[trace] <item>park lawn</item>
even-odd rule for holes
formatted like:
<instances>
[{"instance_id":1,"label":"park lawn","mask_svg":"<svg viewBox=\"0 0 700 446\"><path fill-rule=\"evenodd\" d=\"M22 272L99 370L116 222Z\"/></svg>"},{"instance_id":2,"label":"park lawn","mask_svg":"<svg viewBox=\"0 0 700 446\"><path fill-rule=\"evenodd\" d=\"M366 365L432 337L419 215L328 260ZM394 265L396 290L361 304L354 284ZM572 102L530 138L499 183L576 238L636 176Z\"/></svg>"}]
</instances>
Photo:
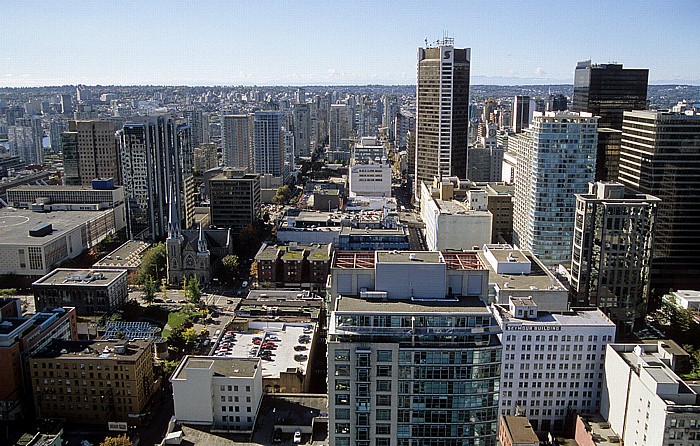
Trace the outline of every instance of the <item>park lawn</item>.
<instances>
[{"instance_id":1,"label":"park lawn","mask_svg":"<svg viewBox=\"0 0 700 446\"><path fill-rule=\"evenodd\" d=\"M162 333L163 337L169 337L173 329L181 327L190 320L192 314L191 311L185 309L173 312L168 313L168 320L167 324L164 328Z\"/></svg>"}]
</instances>

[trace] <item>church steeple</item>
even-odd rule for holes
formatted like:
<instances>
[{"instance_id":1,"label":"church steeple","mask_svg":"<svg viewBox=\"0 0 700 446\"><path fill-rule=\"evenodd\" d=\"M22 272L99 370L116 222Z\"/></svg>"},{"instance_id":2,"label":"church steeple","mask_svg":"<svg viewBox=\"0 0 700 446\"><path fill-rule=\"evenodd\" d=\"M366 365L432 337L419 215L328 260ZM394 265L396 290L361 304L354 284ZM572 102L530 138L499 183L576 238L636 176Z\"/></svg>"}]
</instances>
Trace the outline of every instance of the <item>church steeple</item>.
<instances>
[{"instance_id":1,"label":"church steeple","mask_svg":"<svg viewBox=\"0 0 700 446\"><path fill-rule=\"evenodd\" d=\"M198 253L202 254L207 253L208 253L208 248L205 237L203 231L203 227L201 223L201 221L199 227L198 248Z\"/></svg>"},{"instance_id":2,"label":"church steeple","mask_svg":"<svg viewBox=\"0 0 700 446\"><path fill-rule=\"evenodd\" d=\"M182 238L181 230L180 215L176 194L173 193L173 188L170 184L169 192L168 209L169 207L168 216L168 239L178 239Z\"/></svg>"}]
</instances>

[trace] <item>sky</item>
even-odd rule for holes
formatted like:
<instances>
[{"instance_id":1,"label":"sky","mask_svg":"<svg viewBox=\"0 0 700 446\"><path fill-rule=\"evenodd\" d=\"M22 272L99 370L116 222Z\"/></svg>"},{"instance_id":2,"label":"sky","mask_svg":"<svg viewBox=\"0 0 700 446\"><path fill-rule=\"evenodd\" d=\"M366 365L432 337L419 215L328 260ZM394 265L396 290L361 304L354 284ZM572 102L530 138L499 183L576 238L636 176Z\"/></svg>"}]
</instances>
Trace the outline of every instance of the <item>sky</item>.
<instances>
[{"instance_id":1,"label":"sky","mask_svg":"<svg viewBox=\"0 0 700 446\"><path fill-rule=\"evenodd\" d=\"M682 83L700 85L700 1L492 0L488 1L392 0L305 0L194 0L110 0L3 0L0 9L0 87L14 87L74 84L129 85L324 85L415 84L417 48L446 35L453 38L456 47L470 47L472 84L572 84L576 61L590 59L595 63L618 62L629 68L649 68L651 84Z\"/></svg>"}]
</instances>

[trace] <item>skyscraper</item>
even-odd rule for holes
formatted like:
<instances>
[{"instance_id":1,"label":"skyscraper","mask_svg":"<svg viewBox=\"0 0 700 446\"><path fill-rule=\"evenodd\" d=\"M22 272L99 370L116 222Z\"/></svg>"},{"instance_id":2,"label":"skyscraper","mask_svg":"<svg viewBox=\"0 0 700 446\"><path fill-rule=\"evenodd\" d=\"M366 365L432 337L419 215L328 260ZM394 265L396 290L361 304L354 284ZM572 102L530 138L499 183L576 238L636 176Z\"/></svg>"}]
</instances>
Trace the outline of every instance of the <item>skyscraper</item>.
<instances>
[{"instance_id":1,"label":"skyscraper","mask_svg":"<svg viewBox=\"0 0 700 446\"><path fill-rule=\"evenodd\" d=\"M305 103L294 104L292 112L293 120L293 130L295 146L295 155L299 157L307 157L311 155L310 120L310 105Z\"/></svg>"},{"instance_id":2,"label":"skyscraper","mask_svg":"<svg viewBox=\"0 0 700 446\"><path fill-rule=\"evenodd\" d=\"M184 113L185 120L191 129L191 144L193 148L201 146L199 145L208 141L204 141L204 128L208 125L208 121L205 123L203 112L192 107L189 107Z\"/></svg>"},{"instance_id":3,"label":"skyscraper","mask_svg":"<svg viewBox=\"0 0 700 446\"><path fill-rule=\"evenodd\" d=\"M588 193L576 195L576 213L571 270L571 285L572 305L600 307L617 325L620 333L627 334L643 324L647 311L647 303L649 295L649 277L657 207L660 200L654 196L634 193L620 183L590 183Z\"/></svg>"},{"instance_id":4,"label":"skyscraper","mask_svg":"<svg viewBox=\"0 0 700 446\"><path fill-rule=\"evenodd\" d=\"M623 69L623 64L591 64L590 60L578 62L575 70L574 85L574 92L571 110L577 112L588 112L600 117L598 124L600 128L610 128L622 130L623 111L640 110L646 109L648 74L648 69Z\"/></svg>"},{"instance_id":5,"label":"skyscraper","mask_svg":"<svg viewBox=\"0 0 700 446\"><path fill-rule=\"evenodd\" d=\"M530 251L548 265L568 264L571 259L576 198L574 194L587 192L589 182L594 181L597 135L596 118L587 113L555 112L542 113L535 113L531 127L522 133L509 139L507 147L515 152L517 161L513 231L513 242L522 249Z\"/></svg>"},{"instance_id":6,"label":"skyscraper","mask_svg":"<svg viewBox=\"0 0 700 446\"><path fill-rule=\"evenodd\" d=\"M350 134L352 130L352 114L349 110L347 104L332 104L330 107L328 123L329 146L327 155L330 162L343 161L348 161L350 156Z\"/></svg>"},{"instance_id":7,"label":"skyscraper","mask_svg":"<svg viewBox=\"0 0 700 446\"><path fill-rule=\"evenodd\" d=\"M253 157L253 127L254 129L253 115L223 115L221 121L221 138L223 161L223 165L227 167L232 167L245 169L252 173L254 168Z\"/></svg>"},{"instance_id":8,"label":"skyscraper","mask_svg":"<svg viewBox=\"0 0 700 446\"><path fill-rule=\"evenodd\" d=\"M469 120L470 48L454 48L452 39L446 38L439 42L437 47L418 48L416 108L416 137L414 195L417 200L420 193L420 183L431 183L435 176L455 176L466 179L467 167L467 144Z\"/></svg>"},{"instance_id":9,"label":"skyscraper","mask_svg":"<svg viewBox=\"0 0 700 446\"><path fill-rule=\"evenodd\" d=\"M690 112L682 113L655 111L633 111L624 113L620 153L619 181L640 193L654 195L662 200L658 207L652 267L652 287L658 293L664 293L670 289L697 289L700 285L700 264L697 260L697 254L700 249L700 154L700 115Z\"/></svg>"},{"instance_id":10,"label":"skyscraper","mask_svg":"<svg viewBox=\"0 0 700 446\"><path fill-rule=\"evenodd\" d=\"M519 95L514 97L511 116L512 116L512 121L511 130L516 133L521 133L523 129L528 128L535 112L535 101L530 98L530 96Z\"/></svg>"},{"instance_id":11,"label":"skyscraper","mask_svg":"<svg viewBox=\"0 0 700 446\"><path fill-rule=\"evenodd\" d=\"M282 113L278 111L260 111L254 113L254 173L269 174L278 177L282 176L283 172L284 158L284 146L282 128Z\"/></svg>"},{"instance_id":12,"label":"skyscraper","mask_svg":"<svg viewBox=\"0 0 700 446\"><path fill-rule=\"evenodd\" d=\"M185 229L193 225L194 211L193 152L190 142L190 127L184 122L165 116L160 116L133 123L127 123L117 134L120 153L122 183L125 187L129 224L129 236L157 240L167 236L168 191L171 186L181 205L181 220Z\"/></svg>"},{"instance_id":13,"label":"skyscraper","mask_svg":"<svg viewBox=\"0 0 700 446\"><path fill-rule=\"evenodd\" d=\"M112 121L70 121L68 131L77 134L77 145L69 144L63 148L64 160L68 160L66 170L65 184L89 186L92 180L98 178L113 178L118 185L120 180L118 165L118 153L115 140L115 127ZM77 172L72 170L77 165ZM74 149L78 152L73 153Z\"/></svg>"},{"instance_id":14,"label":"skyscraper","mask_svg":"<svg viewBox=\"0 0 700 446\"><path fill-rule=\"evenodd\" d=\"M619 152L620 134L615 132L601 129L622 130L623 116L623 111L642 110L646 109L648 74L648 69L623 69L623 64L593 64L589 60L578 63L575 70L574 83L574 92L571 110L578 112L588 112L600 117L598 122L599 134L597 153L597 164L596 181L617 181L617 174L619 159Z\"/></svg>"}]
</instances>

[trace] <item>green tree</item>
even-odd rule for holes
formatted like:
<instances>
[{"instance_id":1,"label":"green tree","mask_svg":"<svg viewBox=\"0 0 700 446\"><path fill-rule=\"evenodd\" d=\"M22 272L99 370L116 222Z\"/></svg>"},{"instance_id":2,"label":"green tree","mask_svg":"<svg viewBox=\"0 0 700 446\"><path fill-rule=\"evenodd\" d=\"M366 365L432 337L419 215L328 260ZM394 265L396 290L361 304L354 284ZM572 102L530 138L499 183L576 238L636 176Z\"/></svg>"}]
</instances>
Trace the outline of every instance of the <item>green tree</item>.
<instances>
[{"instance_id":1,"label":"green tree","mask_svg":"<svg viewBox=\"0 0 700 446\"><path fill-rule=\"evenodd\" d=\"M158 281L166 276L167 260L167 254L165 244L161 242L154 245L144 255L140 266L137 272L137 282L143 285L147 281L149 276L154 276Z\"/></svg>"},{"instance_id":2,"label":"green tree","mask_svg":"<svg viewBox=\"0 0 700 446\"><path fill-rule=\"evenodd\" d=\"M187 283L187 289L185 295L186 299L190 302L195 303L195 304L199 302L201 298L201 291L200 284L198 278L194 275Z\"/></svg>"},{"instance_id":3,"label":"green tree","mask_svg":"<svg viewBox=\"0 0 700 446\"><path fill-rule=\"evenodd\" d=\"M0 296L13 296L17 294L18 290L15 288L8 288L6 289L0 289Z\"/></svg>"},{"instance_id":4,"label":"green tree","mask_svg":"<svg viewBox=\"0 0 700 446\"><path fill-rule=\"evenodd\" d=\"M116 437L106 437L100 444L100 446L133 446L133 442L128 438L126 434L121 435Z\"/></svg>"},{"instance_id":5,"label":"green tree","mask_svg":"<svg viewBox=\"0 0 700 446\"><path fill-rule=\"evenodd\" d=\"M157 286L153 276L149 276L144 285L144 300L150 304L154 300L157 290Z\"/></svg>"},{"instance_id":6,"label":"green tree","mask_svg":"<svg viewBox=\"0 0 700 446\"><path fill-rule=\"evenodd\" d=\"M161 283L160 288L162 296L162 297L164 300L168 298L168 294L167 293L168 289L166 279L161 279Z\"/></svg>"},{"instance_id":7,"label":"green tree","mask_svg":"<svg viewBox=\"0 0 700 446\"><path fill-rule=\"evenodd\" d=\"M179 363L176 361L172 361L166 360L162 362L162 367L163 375L167 378L171 376L172 374L176 369Z\"/></svg>"},{"instance_id":8,"label":"green tree","mask_svg":"<svg viewBox=\"0 0 700 446\"><path fill-rule=\"evenodd\" d=\"M197 334L194 329L193 327L189 327L182 331L182 336L185 343L188 347L193 345L196 342L197 338Z\"/></svg>"},{"instance_id":9,"label":"green tree","mask_svg":"<svg viewBox=\"0 0 700 446\"><path fill-rule=\"evenodd\" d=\"M219 277L228 283L232 282L237 275L238 268L240 267L240 260L238 256L234 255L226 255L222 260L222 269L223 277Z\"/></svg>"},{"instance_id":10,"label":"green tree","mask_svg":"<svg viewBox=\"0 0 700 446\"><path fill-rule=\"evenodd\" d=\"M273 201L277 204L284 204L288 202L292 195L292 191L288 185L284 185L277 189Z\"/></svg>"}]
</instances>

